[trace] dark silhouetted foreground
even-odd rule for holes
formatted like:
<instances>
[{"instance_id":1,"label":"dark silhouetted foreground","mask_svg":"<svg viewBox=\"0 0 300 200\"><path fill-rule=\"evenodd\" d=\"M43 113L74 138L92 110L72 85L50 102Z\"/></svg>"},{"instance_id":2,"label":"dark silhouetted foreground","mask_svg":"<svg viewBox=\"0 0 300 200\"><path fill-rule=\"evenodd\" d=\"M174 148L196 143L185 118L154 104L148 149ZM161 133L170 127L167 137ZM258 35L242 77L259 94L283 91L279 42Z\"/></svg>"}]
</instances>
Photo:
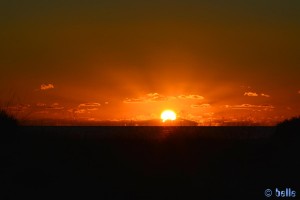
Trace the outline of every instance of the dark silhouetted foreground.
<instances>
[{"instance_id":1,"label":"dark silhouetted foreground","mask_svg":"<svg viewBox=\"0 0 300 200\"><path fill-rule=\"evenodd\" d=\"M299 173L300 165L298 153L300 145L281 145L280 140L274 139L273 134L279 131L283 134L284 130L273 127L21 127L15 134L15 140L1 145L1 182L2 188L1 199L70 199L74 198L87 199L218 199L264 199L264 189L284 188L288 187L300 192L299 183L300 178ZM294 140L292 144L299 144L299 140ZM285 132L286 136L289 137L289 132ZM11 134L8 130L5 134ZM287 127L286 131L290 131Z\"/></svg>"},{"instance_id":2,"label":"dark silhouetted foreground","mask_svg":"<svg viewBox=\"0 0 300 200\"><path fill-rule=\"evenodd\" d=\"M0 110L0 127L13 127L18 126L18 120L12 115L8 114L5 110L1 109Z\"/></svg>"},{"instance_id":3,"label":"dark silhouetted foreground","mask_svg":"<svg viewBox=\"0 0 300 200\"><path fill-rule=\"evenodd\" d=\"M274 133L274 137L280 140L294 140L299 141L300 135L300 117L295 117L290 119L289 119L282 122L277 125L277 129L275 135Z\"/></svg>"}]
</instances>

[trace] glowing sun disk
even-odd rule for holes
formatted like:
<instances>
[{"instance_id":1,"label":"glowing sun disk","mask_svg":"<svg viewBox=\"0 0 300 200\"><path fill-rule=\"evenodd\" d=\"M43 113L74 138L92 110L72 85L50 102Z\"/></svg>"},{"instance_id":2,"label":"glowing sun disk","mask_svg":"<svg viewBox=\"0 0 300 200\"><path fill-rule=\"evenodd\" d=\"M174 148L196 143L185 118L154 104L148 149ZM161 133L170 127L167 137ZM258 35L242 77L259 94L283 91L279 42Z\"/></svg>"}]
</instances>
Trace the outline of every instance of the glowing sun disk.
<instances>
[{"instance_id":1,"label":"glowing sun disk","mask_svg":"<svg viewBox=\"0 0 300 200\"><path fill-rule=\"evenodd\" d=\"M164 122L168 120L173 120L171 121L176 120L176 113L174 111L170 110L166 110L162 112L161 117L162 121Z\"/></svg>"}]
</instances>

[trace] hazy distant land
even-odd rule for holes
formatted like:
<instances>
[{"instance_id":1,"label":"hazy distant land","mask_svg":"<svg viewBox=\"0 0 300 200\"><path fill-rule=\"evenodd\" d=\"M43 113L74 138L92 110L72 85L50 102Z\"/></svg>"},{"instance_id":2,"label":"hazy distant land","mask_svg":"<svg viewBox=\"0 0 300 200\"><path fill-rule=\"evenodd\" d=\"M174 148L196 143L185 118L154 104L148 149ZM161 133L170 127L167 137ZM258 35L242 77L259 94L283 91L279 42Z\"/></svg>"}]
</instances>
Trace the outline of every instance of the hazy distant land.
<instances>
[{"instance_id":1,"label":"hazy distant land","mask_svg":"<svg viewBox=\"0 0 300 200\"><path fill-rule=\"evenodd\" d=\"M180 118L174 121L169 121L163 122L159 119L143 120L80 120L58 119L32 119L22 120L20 123L25 126L272 126L276 125L276 122L268 123L262 123L250 121L226 121L220 120L201 122L191 121L193 120L181 119Z\"/></svg>"}]
</instances>

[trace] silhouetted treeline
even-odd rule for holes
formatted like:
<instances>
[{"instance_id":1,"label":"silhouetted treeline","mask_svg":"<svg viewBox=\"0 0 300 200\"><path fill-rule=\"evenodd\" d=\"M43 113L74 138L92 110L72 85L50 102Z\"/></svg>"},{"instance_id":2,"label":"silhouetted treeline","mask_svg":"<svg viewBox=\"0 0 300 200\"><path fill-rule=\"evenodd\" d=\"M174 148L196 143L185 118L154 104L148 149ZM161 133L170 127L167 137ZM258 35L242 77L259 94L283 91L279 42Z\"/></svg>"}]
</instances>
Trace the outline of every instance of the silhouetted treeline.
<instances>
[{"instance_id":1,"label":"silhouetted treeline","mask_svg":"<svg viewBox=\"0 0 300 200\"><path fill-rule=\"evenodd\" d=\"M17 119L12 115L6 112L5 110L1 109L0 110L0 126L3 127L14 127L18 126L19 123Z\"/></svg>"},{"instance_id":2,"label":"silhouetted treeline","mask_svg":"<svg viewBox=\"0 0 300 200\"><path fill-rule=\"evenodd\" d=\"M300 116L292 118L279 123L276 127L276 131L274 135L274 138L284 141L292 141L299 140L300 132Z\"/></svg>"}]
</instances>

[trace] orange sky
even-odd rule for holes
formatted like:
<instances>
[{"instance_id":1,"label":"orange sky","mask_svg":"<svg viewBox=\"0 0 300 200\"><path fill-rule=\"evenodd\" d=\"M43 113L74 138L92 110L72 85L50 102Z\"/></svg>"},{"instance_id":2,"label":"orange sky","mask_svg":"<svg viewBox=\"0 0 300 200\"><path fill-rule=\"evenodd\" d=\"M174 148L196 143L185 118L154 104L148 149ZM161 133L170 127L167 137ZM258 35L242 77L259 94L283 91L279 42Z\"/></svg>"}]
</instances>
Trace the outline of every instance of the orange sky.
<instances>
[{"instance_id":1,"label":"orange sky","mask_svg":"<svg viewBox=\"0 0 300 200\"><path fill-rule=\"evenodd\" d=\"M32 1L24 3L2 3L0 10L4 17L0 21L2 28L0 35L0 84L1 104L22 118L39 120L47 118L57 119L98 120L116 120L125 119L140 120L158 118L163 109L173 109L182 118L204 123L215 121L236 121L247 120L267 124L300 114L300 38L300 4L296 1L287 3L282 1L236 1L212 3L208 1L199 2L190 0L184 2L175 0L171 4L166 1L147 3L132 0L125 3L120 1L100 2L88 1L84 3L77 1L60 3L55 1L48 2Z\"/></svg>"}]
</instances>

